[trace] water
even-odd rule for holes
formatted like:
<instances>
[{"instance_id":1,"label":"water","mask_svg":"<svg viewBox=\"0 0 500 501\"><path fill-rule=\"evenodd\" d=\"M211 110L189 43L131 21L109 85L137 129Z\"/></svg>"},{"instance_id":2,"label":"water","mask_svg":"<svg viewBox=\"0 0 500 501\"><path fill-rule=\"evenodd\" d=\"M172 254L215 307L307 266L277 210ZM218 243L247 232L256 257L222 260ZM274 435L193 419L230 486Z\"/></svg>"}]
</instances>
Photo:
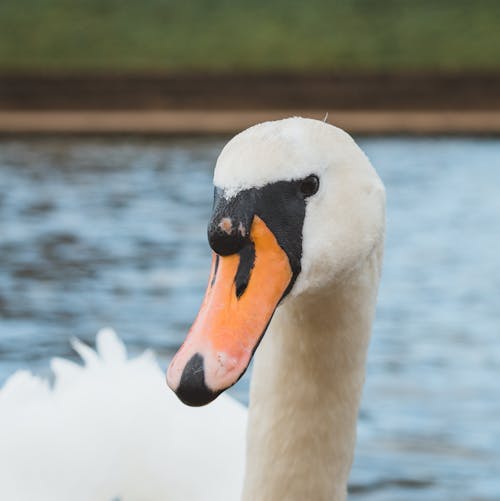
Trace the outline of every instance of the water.
<instances>
[{"instance_id":1,"label":"water","mask_svg":"<svg viewBox=\"0 0 500 501\"><path fill-rule=\"evenodd\" d=\"M500 500L500 195L500 139L364 139L360 141L386 184L388 195L388 228L385 265L359 426L359 440L351 480L351 499L367 501L485 501ZM50 356L73 357L68 341L74 335L90 343L101 326L112 325L134 353L150 346L156 350L163 366L182 340L198 308L206 282L210 258L205 232L212 199L211 170L223 140L130 141L60 140L0 141L0 383L15 370L23 367L47 375ZM245 402L248 383L246 376L232 392Z\"/></svg>"}]
</instances>

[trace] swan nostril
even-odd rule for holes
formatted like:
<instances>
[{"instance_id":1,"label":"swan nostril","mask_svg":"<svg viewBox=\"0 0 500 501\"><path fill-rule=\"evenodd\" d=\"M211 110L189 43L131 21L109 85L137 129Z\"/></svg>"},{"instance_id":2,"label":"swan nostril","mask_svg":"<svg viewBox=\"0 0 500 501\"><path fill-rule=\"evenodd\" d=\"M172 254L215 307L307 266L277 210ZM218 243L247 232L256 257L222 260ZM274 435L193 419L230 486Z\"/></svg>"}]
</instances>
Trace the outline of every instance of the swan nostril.
<instances>
[{"instance_id":1,"label":"swan nostril","mask_svg":"<svg viewBox=\"0 0 500 501\"><path fill-rule=\"evenodd\" d=\"M246 289L248 285L248 279L247 281L239 283L236 284L236 294L237 298L241 297L241 296L244 292Z\"/></svg>"},{"instance_id":2,"label":"swan nostril","mask_svg":"<svg viewBox=\"0 0 500 501\"><path fill-rule=\"evenodd\" d=\"M185 366L181 376L181 380L176 392L179 399L184 403L191 406L202 406L208 404L218 396L220 392L214 392L207 387L205 383L204 362L202 355L196 352L191 358Z\"/></svg>"},{"instance_id":3,"label":"swan nostril","mask_svg":"<svg viewBox=\"0 0 500 501\"><path fill-rule=\"evenodd\" d=\"M236 297L239 299L243 294L248 286L248 280L247 280L244 282L236 283Z\"/></svg>"},{"instance_id":4,"label":"swan nostril","mask_svg":"<svg viewBox=\"0 0 500 501\"><path fill-rule=\"evenodd\" d=\"M255 263L255 246L253 242L250 242L249 244L243 247L239 253L240 260L235 279L235 287L236 297L239 299L245 291L249 283L251 272Z\"/></svg>"}]
</instances>

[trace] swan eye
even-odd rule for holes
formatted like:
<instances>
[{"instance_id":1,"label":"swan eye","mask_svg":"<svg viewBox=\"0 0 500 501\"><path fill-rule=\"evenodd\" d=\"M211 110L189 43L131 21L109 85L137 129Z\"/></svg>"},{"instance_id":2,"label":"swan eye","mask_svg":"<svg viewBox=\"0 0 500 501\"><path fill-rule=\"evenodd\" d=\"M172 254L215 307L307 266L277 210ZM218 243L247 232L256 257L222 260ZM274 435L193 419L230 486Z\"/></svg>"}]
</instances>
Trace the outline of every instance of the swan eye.
<instances>
[{"instance_id":1,"label":"swan eye","mask_svg":"<svg viewBox=\"0 0 500 501\"><path fill-rule=\"evenodd\" d=\"M315 175L311 175L301 181L300 190L304 197L308 197L314 195L318 191L319 187L319 178Z\"/></svg>"}]
</instances>

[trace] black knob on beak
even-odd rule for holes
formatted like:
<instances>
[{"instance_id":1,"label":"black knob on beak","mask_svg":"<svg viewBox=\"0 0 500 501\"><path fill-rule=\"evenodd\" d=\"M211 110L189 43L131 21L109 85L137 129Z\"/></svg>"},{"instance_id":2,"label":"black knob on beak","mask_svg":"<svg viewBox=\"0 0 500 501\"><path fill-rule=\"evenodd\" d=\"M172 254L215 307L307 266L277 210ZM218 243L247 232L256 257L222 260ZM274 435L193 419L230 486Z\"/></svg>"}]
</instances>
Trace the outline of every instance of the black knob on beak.
<instances>
[{"instance_id":1,"label":"black knob on beak","mask_svg":"<svg viewBox=\"0 0 500 501\"><path fill-rule=\"evenodd\" d=\"M224 256L235 254L240 252L244 247L250 243L250 231L254 213L254 198L252 193L248 191L242 192L230 200L226 200L223 195L222 191L216 188L215 193L214 210L208 226L208 238L209 244L215 253Z\"/></svg>"},{"instance_id":2,"label":"black knob on beak","mask_svg":"<svg viewBox=\"0 0 500 501\"><path fill-rule=\"evenodd\" d=\"M235 254L240 252L250 241L248 234L249 230L245 224L240 220L236 220L226 215L218 220L212 220L208 229L208 238L210 247L219 255L224 256Z\"/></svg>"}]
</instances>

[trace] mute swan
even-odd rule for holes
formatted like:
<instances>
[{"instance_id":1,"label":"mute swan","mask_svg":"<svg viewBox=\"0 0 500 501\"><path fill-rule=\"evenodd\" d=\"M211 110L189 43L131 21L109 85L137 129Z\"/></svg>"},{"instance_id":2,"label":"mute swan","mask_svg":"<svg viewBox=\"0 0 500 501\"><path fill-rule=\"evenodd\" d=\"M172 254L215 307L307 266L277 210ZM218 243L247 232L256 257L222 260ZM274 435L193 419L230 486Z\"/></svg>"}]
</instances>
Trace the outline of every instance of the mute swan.
<instances>
[{"instance_id":1,"label":"mute swan","mask_svg":"<svg viewBox=\"0 0 500 501\"><path fill-rule=\"evenodd\" d=\"M169 367L166 381L184 403L199 406L214 401L202 409L192 409L177 402L160 389L158 367L147 355L128 363L122 348L110 332L98 336L100 358L79 343L75 346L87 362L84 370L58 360L52 365L57 378L54 389L26 373L15 374L0 394L0 476L0 498L16 500L109 500L118 495L122 501L243 499L249 501L304 500L345 500L347 480L352 463L358 407L364 379L364 368L382 263L385 220L385 190L370 162L347 133L326 123L310 119L293 118L256 125L233 138L219 156L214 173L215 201L207 236L214 253L206 296L188 336ZM221 393L236 382L246 369L255 351L248 418L239 406ZM243 453L246 418L248 422L246 461ZM52 460L63 459L56 469Z\"/></svg>"}]
</instances>

